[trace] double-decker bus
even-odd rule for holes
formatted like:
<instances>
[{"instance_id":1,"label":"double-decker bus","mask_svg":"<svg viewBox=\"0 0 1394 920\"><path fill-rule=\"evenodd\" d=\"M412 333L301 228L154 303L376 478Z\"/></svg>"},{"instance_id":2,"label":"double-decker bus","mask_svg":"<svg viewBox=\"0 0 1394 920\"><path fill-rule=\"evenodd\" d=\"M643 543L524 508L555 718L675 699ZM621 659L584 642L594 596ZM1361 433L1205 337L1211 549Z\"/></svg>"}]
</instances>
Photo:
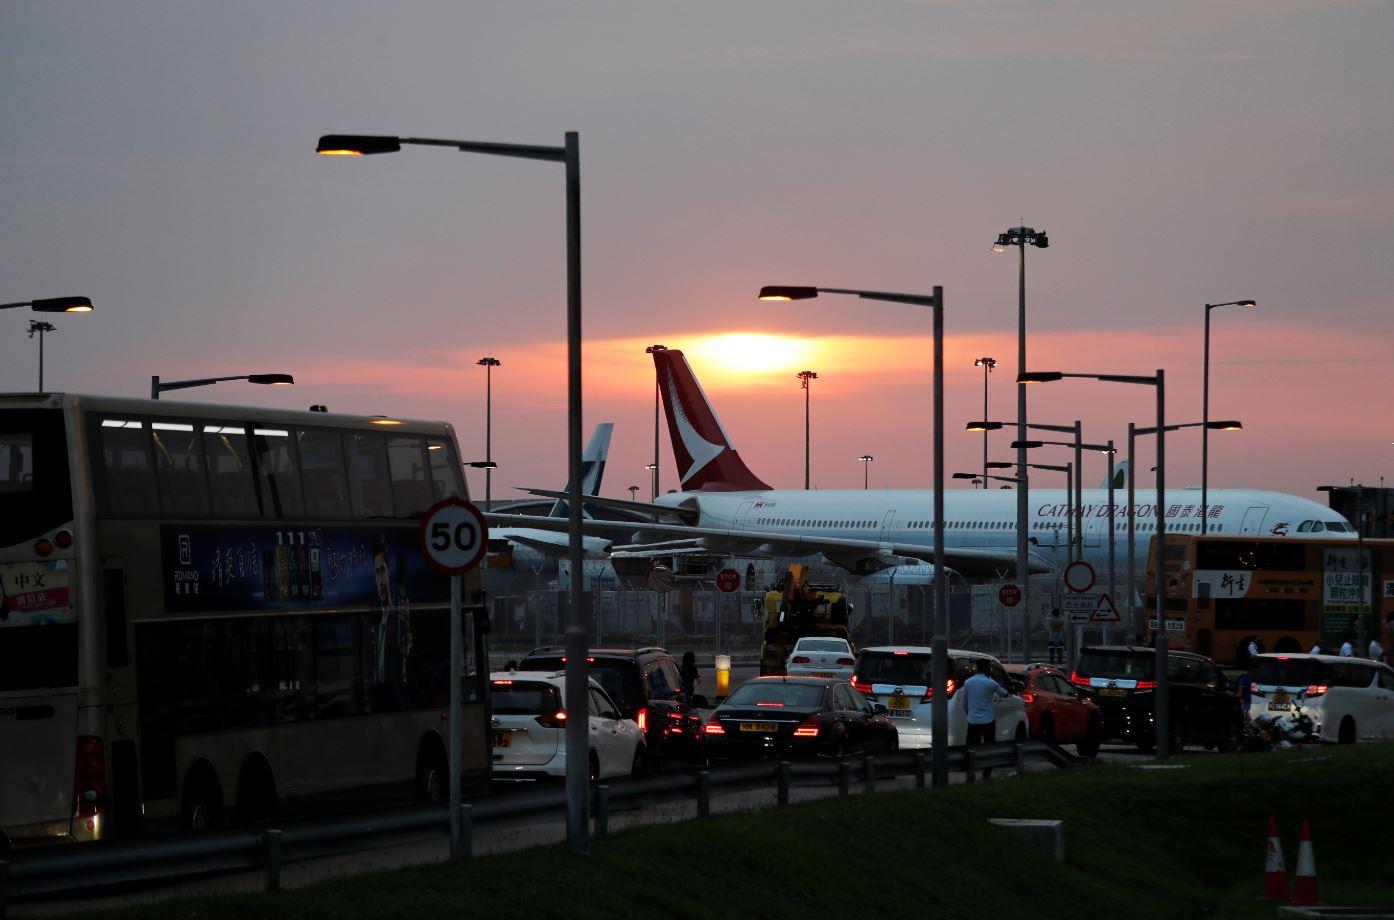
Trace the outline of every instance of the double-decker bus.
<instances>
[{"instance_id":1,"label":"double-decker bus","mask_svg":"<svg viewBox=\"0 0 1394 920\"><path fill-rule=\"evenodd\" d=\"M162 827L201 828L307 809L337 797L363 803L375 792L437 798L448 785L449 585L419 555L417 527L421 513L441 496L466 494L454 431L446 423L74 395L0 395L0 846L124 836ZM467 790L487 782L489 759L482 621L466 611L462 746L456 760ZM466 602L478 596L477 574L463 585Z\"/></svg>"},{"instance_id":2,"label":"double-decker bus","mask_svg":"<svg viewBox=\"0 0 1394 920\"><path fill-rule=\"evenodd\" d=\"M1334 652L1348 636L1362 630L1368 635L1379 635L1394 606L1394 541L1335 538L1228 536L1168 534L1166 543L1167 629L1173 647L1206 655L1222 662L1241 663L1247 656L1249 641L1256 642L1261 651L1306 653L1318 643ZM1148 633L1156 629L1155 583L1156 541L1149 552L1146 605ZM1362 579L1361 552L1365 557Z\"/></svg>"}]
</instances>

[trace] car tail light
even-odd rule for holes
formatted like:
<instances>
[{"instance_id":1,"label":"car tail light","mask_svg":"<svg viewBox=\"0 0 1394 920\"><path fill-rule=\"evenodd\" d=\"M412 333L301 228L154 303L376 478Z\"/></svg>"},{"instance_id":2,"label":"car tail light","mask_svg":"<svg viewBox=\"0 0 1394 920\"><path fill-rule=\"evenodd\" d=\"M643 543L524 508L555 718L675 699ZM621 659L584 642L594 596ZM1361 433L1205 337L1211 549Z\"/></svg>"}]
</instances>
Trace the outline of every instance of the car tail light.
<instances>
[{"instance_id":1,"label":"car tail light","mask_svg":"<svg viewBox=\"0 0 1394 920\"><path fill-rule=\"evenodd\" d=\"M1309 685L1306 690L1306 696L1311 697L1323 695L1328 689L1328 685Z\"/></svg>"},{"instance_id":2,"label":"car tail light","mask_svg":"<svg viewBox=\"0 0 1394 920\"><path fill-rule=\"evenodd\" d=\"M848 666L855 665L855 658L841 657L835 660L839 666Z\"/></svg>"},{"instance_id":3,"label":"car tail light","mask_svg":"<svg viewBox=\"0 0 1394 920\"><path fill-rule=\"evenodd\" d=\"M1156 689L1158 683L1154 680L1150 681L1144 680L1138 680L1136 686L1136 690L1147 690Z\"/></svg>"},{"instance_id":4,"label":"car tail light","mask_svg":"<svg viewBox=\"0 0 1394 920\"><path fill-rule=\"evenodd\" d=\"M704 733L710 735L725 735L724 729L721 725L715 713L713 713L704 726Z\"/></svg>"},{"instance_id":5,"label":"car tail light","mask_svg":"<svg viewBox=\"0 0 1394 920\"><path fill-rule=\"evenodd\" d=\"M536 716L535 719L541 726L551 728L564 728L566 723L567 716L565 710L558 710L552 713Z\"/></svg>"},{"instance_id":6,"label":"car tail light","mask_svg":"<svg viewBox=\"0 0 1394 920\"><path fill-rule=\"evenodd\" d=\"M957 688L955 681L950 678L946 684L946 699L951 699ZM933 692L933 686L927 686L921 702L928 702L932 700Z\"/></svg>"},{"instance_id":7,"label":"car tail light","mask_svg":"<svg viewBox=\"0 0 1394 920\"><path fill-rule=\"evenodd\" d=\"M1090 686L1090 681L1088 677L1079 673L1078 671L1072 671L1070 677L1071 683L1080 686L1086 687Z\"/></svg>"},{"instance_id":8,"label":"car tail light","mask_svg":"<svg viewBox=\"0 0 1394 920\"><path fill-rule=\"evenodd\" d=\"M782 708L785 704L782 702L766 702L762 701L756 703L757 707L763 707Z\"/></svg>"},{"instance_id":9,"label":"car tail light","mask_svg":"<svg viewBox=\"0 0 1394 920\"><path fill-rule=\"evenodd\" d=\"M807 656L801 655L796 655L791 660L791 664L807 664L811 663L811 659Z\"/></svg>"},{"instance_id":10,"label":"car tail light","mask_svg":"<svg viewBox=\"0 0 1394 920\"><path fill-rule=\"evenodd\" d=\"M40 556L49 556L53 551L53 542L46 538L41 538L34 543L34 552Z\"/></svg>"},{"instance_id":11,"label":"car tail light","mask_svg":"<svg viewBox=\"0 0 1394 920\"><path fill-rule=\"evenodd\" d=\"M1037 694L1029 692L1020 693L1020 697L1024 703L1031 704L1035 702Z\"/></svg>"},{"instance_id":12,"label":"car tail light","mask_svg":"<svg viewBox=\"0 0 1394 920\"><path fill-rule=\"evenodd\" d=\"M71 532L64 530L60 530L55 536L55 542L59 548L65 549L72 545L73 539Z\"/></svg>"},{"instance_id":13,"label":"car tail light","mask_svg":"<svg viewBox=\"0 0 1394 920\"><path fill-rule=\"evenodd\" d=\"M106 791L106 779L105 762L102 742L98 737L80 735L77 739L77 748L75 768L73 818L95 818L105 805Z\"/></svg>"},{"instance_id":14,"label":"car tail light","mask_svg":"<svg viewBox=\"0 0 1394 920\"><path fill-rule=\"evenodd\" d=\"M509 679L496 679L491 682L493 686L512 686L513 681Z\"/></svg>"},{"instance_id":15,"label":"car tail light","mask_svg":"<svg viewBox=\"0 0 1394 920\"><path fill-rule=\"evenodd\" d=\"M815 713L803 721L793 732L793 736L799 738L817 737L821 729L821 719L820 715Z\"/></svg>"},{"instance_id":16,"label":"car tail light","mask_svg":"<svg viewBox=\"0 0 1394 920\"><path fill-rule=\"evenodd\" d=\"M860 680L858 677L854 676L851 681L853 688L866 695L872 695L872 686L870 682Z\"/></svg>"}]
</instances>

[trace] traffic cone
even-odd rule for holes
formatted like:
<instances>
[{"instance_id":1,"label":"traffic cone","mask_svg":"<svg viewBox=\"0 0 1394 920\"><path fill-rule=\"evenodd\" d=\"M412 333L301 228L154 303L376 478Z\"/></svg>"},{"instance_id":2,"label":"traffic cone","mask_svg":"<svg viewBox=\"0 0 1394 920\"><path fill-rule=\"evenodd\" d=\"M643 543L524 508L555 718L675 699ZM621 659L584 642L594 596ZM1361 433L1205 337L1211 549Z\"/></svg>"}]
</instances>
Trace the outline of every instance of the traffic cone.
<instances>
[{"instance_id":1,"label":"traffic cone","mask_svg":"<svg viewBox=\"0 0 1394 920\"><path fill-rule=\"evenodd\" d=\"M1310 906L1319 904L1316 873L1310 831L1310 821L1304 820L1302 824L1301 835L1292 900L1293 905Z\"/></svg>"},{"instance_id":2,"label":"traffic cone","mask_svg":"<svg viewBox=\"0 0 1394 920\"><path fill-rule=\"evenodd\" d=\"M1268 834L1263 900L1280 901L1287 901L1289 897L1288 884L1283 856L1275 817L1270 815L1269 836Z\"/></svg>"}]
</instances>

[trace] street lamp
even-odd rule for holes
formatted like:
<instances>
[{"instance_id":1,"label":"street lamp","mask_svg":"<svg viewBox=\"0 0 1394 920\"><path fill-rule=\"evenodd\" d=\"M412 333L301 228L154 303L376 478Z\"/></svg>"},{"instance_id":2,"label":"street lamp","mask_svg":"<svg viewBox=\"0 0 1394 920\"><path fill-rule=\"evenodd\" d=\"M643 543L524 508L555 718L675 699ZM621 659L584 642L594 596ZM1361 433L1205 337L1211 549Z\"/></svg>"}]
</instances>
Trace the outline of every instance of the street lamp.
<instances>
[{"instance_id":1,"label":"street lamp","mask_svg":"<svg viewBox=\"0 0 1394 920\"><path fill-rule=\"evenodd\" d=\"M151 375L151 399L159 400L161 392L205 386L227 381L244 380L254 384L280 386L294 385L293 375L287 374L249 374L173 381L162 381L158 375Z\"/></svg>"},{"instance_id":2,"label":"street lamp","mask_svg":"<svg viewBox=\"0 0 1394 920\"><path fill-rule=\"evenodd\" d=\"M588 638L584 614L583 579L574 576L583 571L582 509L581 262L579 140L578 132L565 132L563 147L387 136L327 135L320 137L316 152L323 155L356 156L399 151L403 145L447 147L460 151L564 163L565 177L568 374L569 557L572 575L566 642L565 708L570 715L565 732L567 750L588 750L589 699L586 654ZM574 854L588 854L590 839L588 821L589 771L587 760L578 756L567 761L566 785L568 849ZM459 751L459 681L451 679L451 752ZM451 673L458 676L460 655L458 603L452 603ZM459 860L462 839L458 807L450 808L451 860ZM460 770L450 770L450 802L459 805Z\"/></svg>"},{"instance_id":3,"label":"street lamp","mask_svg":"<svg viewBox=\"0 0 1394 920\"><path fill-rule=\"evenodd\" d=\"M656 501L660 491L660 442L659 431L662 382L658 379L656 374L655 402L654 415L654 461L648 467L652 472L651 500ZM666 351L667 347L661 344L655 344L645 348L645 353L651 355L657 352Z\"/></svg>"},{"instance_id":4,"label":"street lamp","mask_svg":"<svg viewBox=\"0 0 1394 920\"><path fill-rule=\"evenodd\" d=\"M1210 314L1213 309L1228 306L1236 306L1251 310L1257 303L1253 300L1238 300L1216 304L1205 304L1204 319L1203 401L1202 426L1201 527L1202 536L1208 531L1208 444L1209 418L1208 414L1210 347Z\"/></svg>"},{"instance_id":5,"label":"street lamp","mask_svg":"<svg viewBox=\"0 0 1394 920\"><path fill-rule=\"evenodd\" d=\"M1025 372L1018 375L1018 384L1055 382L1064 379L1089 379L1101 381L1153 386L1156 392L1157 430L1157 478L1155 491L1157 512L1155 600L1158 624L1154 630L1155 666L1154 728L1156 737L1156 751L1159 759L1165 759L1169 752L1169 713L1167 659L1165 516L1165 391L1164 370L1158 369L1154 376L1099 374L1080 374L1056 372Z\"/></svg>"},{"instance_id":6,"label":"street lamp","mask_svg":"<svg viewBox=\"0 0 1394 920\"><path fill-rule=\"evenodd\" d=\"M947 618L947 596L945 576L944 520L943 405L943 288L936 285L930 296L846 289L836 289L807 286L767 286L760 289L759 299L764 300L789 301L816 298L820 293L843 294L865 299L900 303L931 308L933 312L933 361L934 369L933 422L934 430L933 467L934 510L933 515L934 543L934 616L931 664L932 699L931 704L931 774L934 787L948 786L947 748L948 730L947 692L948 662L946 628Z\"/></svg>"},{"instance_id":7,"label":"street lamp","mask_svg":"<svg viewBox=\"0 0 1394 920\"><path fill-rule=\"evenodd\" d=\"M801 381L801 386L805 393L805 490L810 490L810 416L809 412L810 390L810 381L818 378L818 374L810 370L803 370L796 375Z\"/></svg>"},{"instance_id":8,"label":"street lamp","mask_svg":"<svg viewBox=\"0 0 1394 920\"><path fill-rule=\"evenodd\" d=\"M983 419L987 419L989 415L988 410L988 390L989 374L997 365L996 359L991 357L981 357L975 360L974 365L983 367ZM986 476L988 451L988 429L983 427L983 448L984 476L983 489L987 488Z\"/></svg>"},{"instance_id":9,"label":"street lamp","mask_svg":"<svg viewBox=\"0 0 1394 920\"><path fill-rule=\"evenodd\" d=\"M1071 559L1080 559L1083 555L1084 540L1083 536L1084 516L1082 499L1083 489L1083 461L1082 452L1086 450L1108 453L1111 457L1113 449L1110 444L1100 444L1086 443L1082 441L1082 423L1077 420L1073 426L1055 426L1066 430L1074 434L1074 439L1069 441L1053 440L1030 440L1023 442L1012 442L1011 448L1023 447L1030 449L1048 446L1072 447L1074 454L1073 467L1075 476L1073 486L1075 498L1072 507L1073 524L1069 532L1069 541L1072 548L1070 555ZM1047 427L1034 425L1029 427Z\"/></svg>"},{"instance_id":10,"label":"street lamp","mask_svg":"<svg viewBox=\"0 0 1394 920\"><path fill-rule=\"evenodd\" d=\"M27 331L28 337L32 339L37 332L39 339L39 373L38 392L42 393L44 389L44 333L55 331L56 327L50 322L38 320L30 320Z\"/></svg>"},{"instance_id":11,"label":"street lamp","mask_svg":"<svg viewBox=\"0 0 1394 920\"><path fill-rule=\"evenodd\" d=\"M32 311L52 313L61 312L80 313L93 312L93 307L89 298L85 297L62 297L60 298L39 299L10 303L0 304L0 310L6 309L30 307Z\"/></svg>"},{"instance_id":12,"label":"street lamp","mask_svg":"<svg viewBox=\"0 0 1394 920\"><path fill-rule=\"evenodd\" d=\"M631 495L631 501L637 501L637 492L640 487L636 485L632 485L627 488Z\"/></svg>"},{"instance_id":13,"label":"street lamp","mask_svg":"<svg viewBox=\"0 0 1394 920\"><path fill-rule=\"evenodd\" d=\"M870 455L863 454L858 459L864 464L864 490L869 489L869 464L875 459Z\"/></svg>"},{"instance_id":14,"label":"street lamp","mask_svg":"<svg viewBox=\"0 0 1394 920\"><path fill-rule=\"evenodd\" d=\"M1025 373L1027 366L1026 331L1026 249L1028 245L1043 249L1049 246L1047 233L1023 226L1017 226L999 234L993 247L996 252L1003 252L1006 246L1015 245L1019 251L1018 356L1018 373ZM1027 628L1023 629L1023 661L1029 661L1029 626L1030 594L1027 537L1029 517L1029 482L1025 449L1017 449L1017 474L1020 481L1017 488L1017 550L1016 573L1022 589ZM1017 387L1017 440L1026 441L1028 420L1027 397L1024 387Z\"/></svg>"},{"instance_id":15,"label":"street lamp","mask_svg":"<svg viewBox=\"0 0 1394 920\"><path fill-rule=\"evenodd\" d=\"M476 361L477 365L486 367L486 460L492 460L491 441L491 398L492 390L491 383L492 369L502 365L499 360L491 356L487 356ZM485 505L486 511L492 507L491 498L491 469L486 469L486 488Z\"/></svg>"}]
</instances>

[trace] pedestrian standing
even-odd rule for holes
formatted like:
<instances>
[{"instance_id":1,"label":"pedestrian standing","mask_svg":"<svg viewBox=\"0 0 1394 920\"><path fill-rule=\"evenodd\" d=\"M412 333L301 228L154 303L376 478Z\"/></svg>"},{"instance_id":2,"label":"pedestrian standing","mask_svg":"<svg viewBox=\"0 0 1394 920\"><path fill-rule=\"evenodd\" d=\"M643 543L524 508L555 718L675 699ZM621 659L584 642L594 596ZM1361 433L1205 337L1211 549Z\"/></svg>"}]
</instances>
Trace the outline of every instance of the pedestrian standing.
<instances>
[{"instance_id":1,"label":"pedestrian standing","mask_svg":"<svg viewBox=\"0 0 1394 920\"><path fill-rule=\"evenodd\" d=\"M1382 663L1384 659L1384 649L1378 638L1376 637L1371 639L1368 649L1368 657L1373 661Z\"/></svg>"},{"instance_id":2,"label":"pedestrian standing","mask_svg":"<svg viewBox=\"0 0 1394 920\"><path fill-rule=\"evenodd\" d=\"M965 706L967 717L967 745L996 742L995 711L995 699L999 697L1005 698L1009 693L990 676L991 666L988 658L978 658L976 665L976 673L965 682L962 689L965 697ZM983 770L983 780L988 779L992 771L990 767Z\"/></svg>"},{"instance_id":3,"label":"pedestrian standing","mask_svg":"<svg viewBox=\"0 0 1394 920\"><path fill-rule=\"evenodd\" d=\"M1319 654L1325 654L1325 651L1320 642L1317 642L1312 648L1309 653L1314 655Z\"/></svg>"},{"instance_id":4,"label":"pedestrian standing","mask_svg":"<svg viewBox=\"0 0 1394 920\"><path fill-rule=\"evenodd\" d=\"M1353 641L1355 637L1353 634L1347 633L1338 653L1342 657L1354 657L1354 646Z\"/></svg>"},{"instance_id":5,"label":"pedestrian standing","mask_svg":"<svg viewBox=\"0 0 1394 920\"><path fill-rule=\"evenodd\" d=\"M1053 608L1047 620L1048 636L1048 645L1049 663L1054 664L1063 664L1065 648L1065 631L1063 618L1059 608Z\"/></svg>"},{"instance_id":6,"label":"pedestrian standing","mask_svg":"<svg viewBox=\"0 0 1394 920\"><path fill-rule=\"evenodd\" d=\"M1252 665L1246 664L1236 681L1236 690L1240 699L1244 720L1249 721L1249 710L1252 699Z\"/></svg>"},{"instance_id":7,"label":"pedestrian standing","mask_svg":"<svg viewBox=\"0 0 1394 920\"><path fill-rule=\"evenodd\" d=\"M701 680L695 660L695 654L691 650L684 653L680 669L680 677L683 693L690 705L697 685Z\"/></svg>"}]
</instances>

